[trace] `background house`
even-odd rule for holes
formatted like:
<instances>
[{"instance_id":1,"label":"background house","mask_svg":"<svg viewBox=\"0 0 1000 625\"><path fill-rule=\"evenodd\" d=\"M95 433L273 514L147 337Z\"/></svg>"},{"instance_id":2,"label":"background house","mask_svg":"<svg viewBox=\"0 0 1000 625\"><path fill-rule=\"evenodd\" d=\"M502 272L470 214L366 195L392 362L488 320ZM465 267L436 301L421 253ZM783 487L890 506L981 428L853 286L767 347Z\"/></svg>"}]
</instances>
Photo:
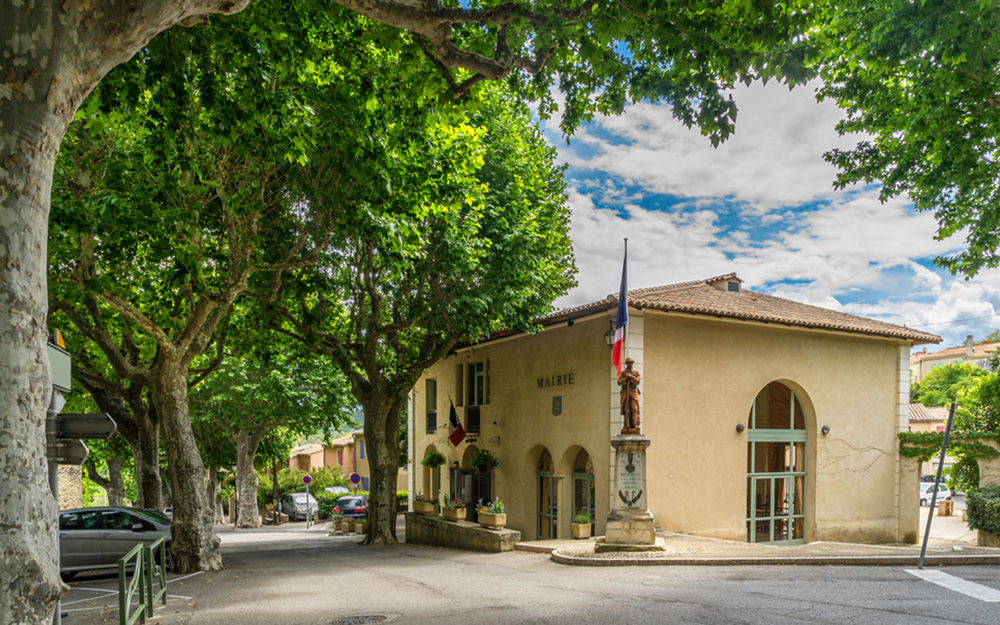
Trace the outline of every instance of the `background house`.
<instances>
[{"instance_id":1,"label":"background house","mask_svg":"<svg viewBox=\"0 0 1000 625\"><path fill-rule=\"evenodd\" d=\"M989 359L1000 347L1000 342L984 342L974 345L972 335L968 335L965 345L929 352L925 347L922 351L911 354L910 359L911 383L915 384L920 382L932 369L954 363L970 364L990 371Z\"/></svg>"},{"instance_id":2,"label":"background house","mask_svg":"<svg viewBox=\"0 0 1000 625\"><path fill-rule=\"evenodd\" d=\"M929 407L919 403L910 403L909 408L909 415L910 431L919 432L945 431L950 407ZM921 463L921 476L936 474L941 454L936 454L930 461ZM954 464L954 460L950 455L946 455L944 465L947 469Z\"/></svg>"}]
</instances>

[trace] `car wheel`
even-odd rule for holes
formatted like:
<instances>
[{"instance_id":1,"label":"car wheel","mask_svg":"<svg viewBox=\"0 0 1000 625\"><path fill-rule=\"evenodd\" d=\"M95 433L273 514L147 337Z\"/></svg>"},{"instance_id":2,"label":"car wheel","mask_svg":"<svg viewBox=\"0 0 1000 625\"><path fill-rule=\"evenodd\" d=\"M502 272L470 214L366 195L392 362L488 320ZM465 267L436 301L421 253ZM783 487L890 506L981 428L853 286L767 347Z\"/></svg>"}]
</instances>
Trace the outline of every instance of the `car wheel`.
<instances>
[{"instance_id":1,"label":"car wheel","mask_svg":"<svg viewBox=\"0 0 1000 625\"><path fill-rule=\"evenodd\" d=\"M166 572L174 572L174 562L171 547L168 543L166 546L165 561Z\"/></svg>"},{"instance_id":2,"label":"car wheel","mask_svg":"<svg viewBox=\"0 0 1000 625\"><path fill-rule=\"evenodd\" d=\"M920 505L923 506L927 506L927 500L925 499L921 499L920 501Z\"/></svg>"},{"instance_id":3,"label":"car wheel","mask_svg":"<svg viewBox=\"0 0 1000 625\"><path fill-rule=\"evenodd\" d=\"M68 571L66 572L62 572L60 573L62 581L70 581L77 575L77 571Z\"/></svg>"}]
</instances>

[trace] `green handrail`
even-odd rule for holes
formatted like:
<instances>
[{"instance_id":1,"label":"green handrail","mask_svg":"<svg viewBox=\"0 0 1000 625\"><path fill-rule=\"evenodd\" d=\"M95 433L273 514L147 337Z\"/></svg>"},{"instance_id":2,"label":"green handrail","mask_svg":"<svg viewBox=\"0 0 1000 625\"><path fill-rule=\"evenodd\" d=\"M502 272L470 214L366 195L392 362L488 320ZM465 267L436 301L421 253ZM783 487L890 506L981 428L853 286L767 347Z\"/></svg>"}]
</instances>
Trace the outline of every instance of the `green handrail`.
<instances>
[{"instance_id":1,"label":"green handrail","mask_svg":"<svg viewBox=\"0 0 1000 625\"><path fill-rule=\"evenodd\" d=\"M145 584L143 584L143 554L145 550L142 543L138 543L123 557L118 562L119 619L120 625L132 625L138 619L140 623L145 624L146 601ZM139 592L140 605L134 613L130 612L131 602L137 588ZM126 577L126 568L129 560L135 560L133 575L130 579Z\"/></svg>"},{"instance_id":2,"label":"green handrail","mask_svg":"<svg viewBox=\"0 0 1000 625\"><path fill-rule=\"evenodd\" d=\"M146 560L147 564L145 568L146 598L146 616L151 618L153 614L154 604L162 599L163 606L167 604L166 572L166 539L162 536L146 548ZM159 583L159 589L154 595L153 586L154 577Z\"/></svg>"}]
</instances>

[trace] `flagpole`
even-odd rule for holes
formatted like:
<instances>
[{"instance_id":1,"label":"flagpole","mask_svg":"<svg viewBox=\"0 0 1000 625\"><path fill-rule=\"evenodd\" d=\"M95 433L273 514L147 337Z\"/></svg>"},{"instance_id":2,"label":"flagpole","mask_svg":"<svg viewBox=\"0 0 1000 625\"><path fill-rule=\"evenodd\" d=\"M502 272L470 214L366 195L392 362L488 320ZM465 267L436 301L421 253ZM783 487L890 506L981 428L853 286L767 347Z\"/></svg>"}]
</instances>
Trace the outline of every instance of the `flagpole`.
<instances>
[{"instance_id":1,"label":"flagpole","mask_svg":"<svg viewBox=\"0 0 1000 625\"><path fill-rule=\"evenodd\" d=\"M627 268L627 246L628 238L624 237L624 244L625 282L625 291L626 311L628 306L628 291ZM624 338L622 362L623 362L628 358L630 339L630 327L626 325Z\"/></svg>"}]
</instances>

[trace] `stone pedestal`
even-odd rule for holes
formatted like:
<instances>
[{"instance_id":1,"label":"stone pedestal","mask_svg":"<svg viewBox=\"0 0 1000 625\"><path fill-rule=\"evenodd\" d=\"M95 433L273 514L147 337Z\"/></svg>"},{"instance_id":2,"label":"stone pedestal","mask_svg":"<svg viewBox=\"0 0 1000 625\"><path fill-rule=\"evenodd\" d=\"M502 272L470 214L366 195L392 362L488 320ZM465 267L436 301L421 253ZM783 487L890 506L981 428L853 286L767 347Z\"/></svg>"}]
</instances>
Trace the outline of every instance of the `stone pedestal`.
<instances>
[{"instance_id":1,"label":"stone pedestal","mask_svg":"<svg viewBox=\"0 0 1000 625\"><path fill-rule=\"evenodd\" d=\"M647 506L646 449L650 444L650 440L640 434L622 434L611 439L611 443L615 450L615 500L607 519L605 535L600 550L629 550L639 548L656 548L654 518Z\"/></svg>"}]
</instances>

